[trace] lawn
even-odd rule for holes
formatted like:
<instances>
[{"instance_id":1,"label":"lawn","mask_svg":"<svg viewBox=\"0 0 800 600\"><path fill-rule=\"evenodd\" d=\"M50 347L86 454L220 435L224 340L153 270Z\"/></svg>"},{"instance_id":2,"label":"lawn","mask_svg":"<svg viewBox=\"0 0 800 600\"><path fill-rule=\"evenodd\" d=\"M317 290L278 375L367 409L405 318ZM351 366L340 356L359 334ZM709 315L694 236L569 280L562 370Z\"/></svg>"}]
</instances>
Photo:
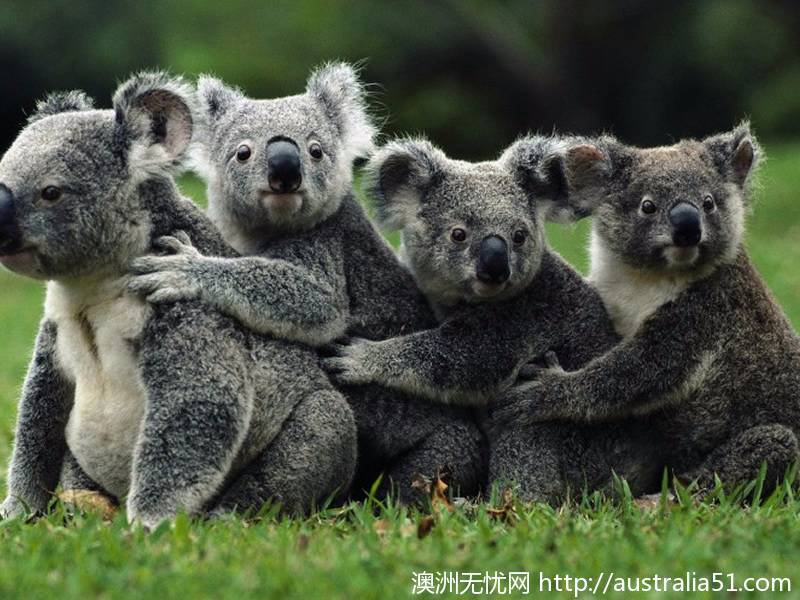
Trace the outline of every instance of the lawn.
<instances>
[{"instance_id":1,"label":"lawn","mask_svg":"<svg viewBox=\"0 0 800 600\"><path fill-rule=\"evenodd\" d=\"M621 597L615 577L688 577L697 590L703 587L703 578L719 572L726 587L756 584L747 577L794 577L800 550L800 503L788 489L750 509L729 500L698 504L684 497L675 506L639 507L624 496L616 502L593 497L558 508L516 505L493 512L482 506L437 507L433 519L392 506L367 505L320 512L304 520L282 520L267 511L257 519L196 523L184 517L148 535L128 527L122 514L109 523L92 514L66 519L60 506L52 516L32 524L0 522L0 598L157 597L161 599L200 596L220 598L352 598L409 597L414 573L432 573L437 587L443 573L460 573L459 591L480 591L465 573L530 572L530 594L538 593L541 572L553 590L595 585L603 577L597 596L609 580L608 593ZM800 188L800 145L773 147L762 172L761 187L749 225L748 243L752 256L796 328L800 325ZM0 276L0 321L3 341L0 354L0 462L5 463L10 452L16 402L42 306L43 286L2 272ZM551 242L565 257L585 271L587 222L573 228L550 228ZM203 193L196 180L184 180L186 192L198 198ZM555 580L556 575L595 579L582 581ZM502 575L493 584L504 586Z\"/></svg>"}]
</instances>

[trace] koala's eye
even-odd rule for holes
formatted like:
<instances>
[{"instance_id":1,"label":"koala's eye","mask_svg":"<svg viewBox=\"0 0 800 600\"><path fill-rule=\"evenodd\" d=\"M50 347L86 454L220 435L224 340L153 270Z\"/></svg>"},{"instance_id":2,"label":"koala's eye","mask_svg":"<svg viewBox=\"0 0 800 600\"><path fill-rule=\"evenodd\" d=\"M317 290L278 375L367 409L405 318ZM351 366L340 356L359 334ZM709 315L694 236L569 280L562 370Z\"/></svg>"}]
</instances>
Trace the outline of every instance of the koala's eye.
<instances>
[{"instance_id":1,"label":"koala's eye","mask_svg":"<svg viewBox=\"0 0 800 600\"><path fill-rule=\"evenodd\" d=\"M710 194L706 194L703 199L703 208L706 213L710 213L714 211L716 207L714 199Z\"/></svg>"},{"instance_id":2,"label":"koala's eye","mask_svg":"<svg viewBox=\"0 0 800 600\"><path fill-rule=\"evenodd\" d=\"M243 163L247 161L251 156L252 152L250 147L246 144L241 144L238 148L236 152L236 157L239 162Z\"/></svg>"},{"instance_id":3,"label":"koala's eye","mask_svg":"<svg viewBox=\"0 0 800 600\"><path fill-rule=\"evenodd\" d=\"M515 245L520 246L524 244L527 238L527 233L523 230L518 230L513 233L512 240Z\"/></svg>"},{"instance_id":4,"label":"koala's eye","mask_svg":"<svg viewBox=\"0 0 800 600\"><path fill-rule=\"evenodd\" d=\"M655 213L657 209L655 203L648 199L644 199L642 202L640 207L642 212L649 215Z\"/></svg>"},{"instance_id":5,"label":"koala's eye","mask_svg":"<svg viewBox=\"0 0 800 600\"><path fill-rule=\"evenodd\" d=\"M317 142L312 142L309 146L309 153L314 160L320 160L323 156L323 150L321 145Z\"/></svg>"},{"instance_id":6,"label":"koala's eye","mask_svg":"<svg viewBox=\"0 0 800 600\"><path fill-rule=\"evenodd\" d=\"M466 240L467 236L467 232L462 228L457 227L452 229L450 237L452 241L458 243L462 243Z\"/></svg>"},{"instance_id":7,"label":"koala's eye","mask_svg":"<svg viewBox=\"0 0 800 600\"><path fill-rule=\"evenodd\" d=\"M47 186L41 190L41 198L46 201L50 202L54 202L60 199L63 193L62 189L56 186Z\"/></svg>"}]
</instances>

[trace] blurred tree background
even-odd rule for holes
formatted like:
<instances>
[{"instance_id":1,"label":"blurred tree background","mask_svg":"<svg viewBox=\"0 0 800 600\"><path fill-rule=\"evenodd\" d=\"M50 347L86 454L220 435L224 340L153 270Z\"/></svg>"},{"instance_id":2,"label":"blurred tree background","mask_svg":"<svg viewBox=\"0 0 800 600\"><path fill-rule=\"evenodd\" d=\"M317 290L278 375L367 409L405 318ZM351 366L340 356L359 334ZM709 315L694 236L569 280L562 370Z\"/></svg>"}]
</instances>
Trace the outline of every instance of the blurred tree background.
<instances>
[{"instance_id":1,"label":"blurred tree background","mask_svg":"<svg viewBox=\"0 0 800 600\"><path fill-rule=\"evenodd\" d=\"M364 60L364 79L377 83L375 98L387 132L425 132L452 154L471 159L492 157L522 131L611 132L632 143L657 144L725 129L748 116L761 136L771 141L800 136L800 4L773 0L645 1L508 0L496 2L446 0L385 2L197 0L170 2L86 0L5 0L0 7L0 66L6 83L0 99L0 142L7 148L37 100L50 90L83 88L106 107L117 80L138 69L160 67L191 76L209 71L244 89L251 96L268 97L300 92L310 68L328 59Z\"/></svg>"}]
</instances>

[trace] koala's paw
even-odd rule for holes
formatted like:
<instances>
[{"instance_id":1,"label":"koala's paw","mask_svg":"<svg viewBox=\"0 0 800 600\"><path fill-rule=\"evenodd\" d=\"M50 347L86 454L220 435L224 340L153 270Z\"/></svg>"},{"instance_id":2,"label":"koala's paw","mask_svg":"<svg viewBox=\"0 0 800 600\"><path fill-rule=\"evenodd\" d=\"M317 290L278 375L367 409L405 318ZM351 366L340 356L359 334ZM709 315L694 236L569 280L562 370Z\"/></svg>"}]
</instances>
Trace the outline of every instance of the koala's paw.
<instances>
[{"instance_id":1,"label":"koala's paw","mask_svg":"<svg viewBox=\"0 0 800 600\"><path fill-rule=\"evenodd\" d=\"M357 338L346 338L330 344L321 349L321 364L333 381L341 385L361 385L375 382L375 374L370 367L370 360L375 342Z\"/></svg>"},{"instance_id":2,"label":"koala's paw","mask_svg":"<svg viewBox=\"0 0 800 600\"><path fill-rule=\"evenodd\" d=\"M552 384L552 380L558 377L559 369L545 370L540 371L537 380L518 384L509 389L504 395L496 400L488 409L490 428L494 429L517 425L529 425L538 422L564 418L562 411L562 402Z\"/></svg>"},{"instance_id":3,"label":"koala's paw","mask_svg":"<svg viewBox=\"0 0 800 600\"><path fill-rule=\"evenodd\" d=\"M140 510L132 506L129 500L127 507L127 518L130 525L134 527L141 527L146 531L152 531L165 522L173 520L175 516L174 514L160 513Z\"/></svg>"},{"instance_id":4,"label":"koala's paw","mask_svg":"<svg viewBox=\"0 0 800 600\"><path fill-rule=\"evenodd\" d=\"M549 351L543 355L523 365L520 369L518 376L518 381L529 381L538 379L542 375L550 371L565 373L555 352Z\"/></svg>"},{"instance_id":5,"label":"koala's paw","mask_svg":"<svg viewBox=\"0 0 800 600\"><path fill-rule=\"evenodd\" d=\"M14 497L8 496L0 505L0 520L13 519L26 516L27 515L27 511L23 503Z\"/></svg>"}]
</instances>

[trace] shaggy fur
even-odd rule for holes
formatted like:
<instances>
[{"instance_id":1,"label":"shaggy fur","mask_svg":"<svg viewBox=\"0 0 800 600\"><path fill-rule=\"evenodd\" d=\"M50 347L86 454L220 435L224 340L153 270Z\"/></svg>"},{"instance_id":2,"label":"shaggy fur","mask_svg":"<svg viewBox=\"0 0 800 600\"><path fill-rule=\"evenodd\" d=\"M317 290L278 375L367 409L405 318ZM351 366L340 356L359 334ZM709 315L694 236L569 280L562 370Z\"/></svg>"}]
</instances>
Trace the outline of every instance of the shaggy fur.
<instances>
[{"instance_id":1,"label":"shaggy fur","mask_svg":"<svg viewBox=\"0 0 800 600\"><path fill-rule=\"evenodd\" d=\"M338 382L378 384L425 396L439 403L485 407L514 382L524 364L554 351L567 369L577 369L613 346L618 339L597 293L546 244L543 218L563 219L566 213L561 182L560 144L552 138L527 138L510 147L498 161L474 163L452 160L424 139L391 141L370 161L371 187L378 203L379 217L385 225L401 229L406 258L419 286L433 304L441 320L439 327L382 341L352 340L337 347L336 355L324 362ZM621 434L625 424L601 433L594 428L544 425L500 428L488 421L491 481L512 481L524 497L553 501L563 497L569 487L608 485L613 468L634 480L643 479L631 452L623 452L636 441L636 433ZM504 240L510 272L506 281L493 285L479 279L481 254L485 239ZM465 232L464 239L453 238L453 231Z\"/></svg>"},{"instance_id":2,"label":"shaggy fur","mask_svg":"<svg viewBox=\"0 0 800 600\"><path fill-rule=\"evenodd\" d=\"M564 420L595 422L642 414L652 435L651 445L677 476L709 488L717 475L729 486L755 479L763 462L768 466L766 485L770 489L798 457L798 430L800 426L800 340L749 260L743 242L744 218L749 184L761 153L747 123L732 131L699 141L687 140L668 147L645 149L629 148L610 138L577 142L573 158L584 177L571 183L584 198L595 197L591 276L625 340L612 351L572 374L553 369L515 390L497 417L514 422ZM700 214L702 234L698 246L678 248L673 243L668 211L679 201L693 204ZM642 210L645 200L654 204L655 210Z\"/></svg>"},{"instance_id":3,"label":"shaggy fur","mask_svg":"<svg viewBox=\"0 0 800 600\"><path fill-rule=\"evenodd\" d=\"M216 229L192 203L182 198L169 175L183 160L192 139L196 118L186 84L160 73L137 75L121 85L114 97L114 110L91 110L91 103L79 92L47 99L42 113L25 128L0 162L0 180L6 203L10 200L13 213L5 212L2 265L20 274L48 281L46 308L22 395L8 479L8 496L0 507L2 517L44 511L61 475L63 486L103 490L118 501L127 500L128 519L151 527L183 510L191 513L258 508L267 498L281 502L288 511L303 511L349 484L355 463L355 426L348 405L316 368L317 357L303 346L257 336L197 300L153 307L127 292L129 261L164 245L163 237L184 230L207 255L235 256ZM289 359L305 377L282 367ZM54 185L61 194L44 192Z\"/></svg>"},{"instance_id":4,"label":"shaggy fur","mask_svg":"<svg viewBox=\"0 0 800 600\"><path fill-rule=\"evenodd\" d=\"M141 259L134 264L134 289L156 303L195 298L211 304L254 330L318 346L326 344L346 333L378 340L433 325L433 315L411 278L376 231L352 195L352 160L371 149L374 129L367 114L363 87L351 66L336 64L325 66L311 75L304 94L269 100L253 100L213 78L201 78L198 87L207 118L201 162L208 183L210 215L235 247L248 256L231 260L203 256L187 245L174 240L176 255ZM356 416L359 434L360 474L356 487L369 486L382 470L398 488L399 498L407 502L419 496L410 484L417 473L430 477L447 472L453 485L463 493L474 493L483 479L482 438L468 411L437 406L376 386L342 386ZM268 146L277 139L296 147L303 181L294 194L274 194L269 186ZM249 150L245 159L236 157L243 145ZM323 150L320 157L311 152L316 144Z\"/></svg>"}]
</instances>

